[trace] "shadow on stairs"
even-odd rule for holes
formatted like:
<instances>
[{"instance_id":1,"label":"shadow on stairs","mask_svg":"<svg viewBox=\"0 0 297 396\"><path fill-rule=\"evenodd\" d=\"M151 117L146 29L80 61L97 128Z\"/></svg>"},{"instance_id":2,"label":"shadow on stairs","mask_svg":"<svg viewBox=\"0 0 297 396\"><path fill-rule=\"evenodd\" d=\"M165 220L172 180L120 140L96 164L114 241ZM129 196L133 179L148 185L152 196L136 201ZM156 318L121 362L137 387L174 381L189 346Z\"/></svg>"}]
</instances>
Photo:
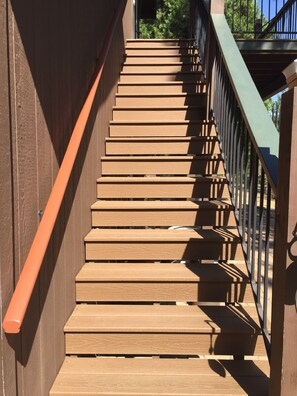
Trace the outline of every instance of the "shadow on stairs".
<instances>
[{"instance_id":1,"label":"shadow on stairs","mask_svg":"<svg viewBox=\"0 0 297 396\"><path fill-rule=\"evenodd\" d=\"M102 158L102 175L97 182L98 201L92 205L92 229L85 238L86 262L76 279L76 294L77 306L65 326L66 358L51 390L50 395L267 395L269 368L264 344L226 179L218 140L213 122L206 120L206 96L199 56L191 41L165 40L128 40L125 60L119 82L109 137L106 141L106 156Z\"/></svg>"}]
</instances>

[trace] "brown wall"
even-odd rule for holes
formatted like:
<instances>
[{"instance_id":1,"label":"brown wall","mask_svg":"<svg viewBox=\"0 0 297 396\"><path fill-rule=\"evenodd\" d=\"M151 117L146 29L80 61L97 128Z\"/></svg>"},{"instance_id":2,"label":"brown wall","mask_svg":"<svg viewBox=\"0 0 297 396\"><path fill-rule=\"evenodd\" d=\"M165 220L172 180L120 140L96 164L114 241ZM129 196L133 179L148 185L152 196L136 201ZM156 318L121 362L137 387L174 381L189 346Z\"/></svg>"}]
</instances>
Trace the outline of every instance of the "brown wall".
<instances>
[{"instance_id":1,"label":"brown wall","mask_svg":"<svg viewBox=\"0 0 297 396\"><path fill-rule=\"evenodd\" d=\"M54 0L50 1L44 0L0 0L0 74L1 78L0 99L0 198L1 202L0 253L2 316L5 312L39 222L38 211L44 208L72 131L73 126L86 94L107 27L120 0ZM107 134L119 72L123 58L124 39L132 36L132 0L128 0L125 16L118 26L82 144L43 266L30 303L21 334L10 336L1 333L1 348L0 371L3 375L0 390L4 395L46 395L64 358L64 344L63 327L74 306L74 277L83 264L84 256L83 238L90 228L90 205L95 201L96 179L100 173L99 155L104 154L104 138Z\"/></svg>"}]
</instances>

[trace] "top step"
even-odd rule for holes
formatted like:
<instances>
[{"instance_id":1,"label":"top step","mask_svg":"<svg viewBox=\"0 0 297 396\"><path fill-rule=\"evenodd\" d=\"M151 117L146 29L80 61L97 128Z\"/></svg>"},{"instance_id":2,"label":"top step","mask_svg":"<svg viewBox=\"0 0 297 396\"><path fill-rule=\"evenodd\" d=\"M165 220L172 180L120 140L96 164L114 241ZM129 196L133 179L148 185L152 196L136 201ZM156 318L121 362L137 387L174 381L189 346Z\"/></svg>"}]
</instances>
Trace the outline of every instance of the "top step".
<instances>
[{"instance_id":1,"label":"top step","mask_svg":"<svg viewBox=\"0 0 297 396\"><path fill-rule=\"evenodd\" d=\"M183 47L186 46L193 46L194 40L192 39L150 39L148 40L144 39L140 39L134 40L129 38L126 42L126 46L129 47L135 47L133 48L140 47L142 48L147 47L149 48L154 47L158 47L177 46Z\"/></svg>"}]
</instances>

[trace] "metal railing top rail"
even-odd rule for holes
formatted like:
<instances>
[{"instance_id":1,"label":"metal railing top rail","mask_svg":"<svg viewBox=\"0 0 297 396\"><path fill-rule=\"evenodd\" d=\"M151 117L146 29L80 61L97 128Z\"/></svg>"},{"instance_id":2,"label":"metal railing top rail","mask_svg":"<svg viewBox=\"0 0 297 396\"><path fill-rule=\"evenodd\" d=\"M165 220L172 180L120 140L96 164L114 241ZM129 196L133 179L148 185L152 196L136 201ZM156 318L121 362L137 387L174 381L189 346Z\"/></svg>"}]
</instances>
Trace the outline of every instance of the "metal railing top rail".
<instances>
[{"instance_id":1,"label":"metal railing top rail","mask_svg":"<svg viewBox=\"0 0 297 396\"><path fill-rule=\"evenodd\" d=\"M64 196L73 167L91 110L109 51L116 27L120 17L123 14L126 1L122 0L122 4L117 8L106 33L96 71L94 80L75 125L61 165L56 178L40 223L30 249L5 316L3 322L3 328L6 333L19 333L21 328L26 311L38 276L56 221Z\"/></svg>"},{"instance_id":2,"label":"metal railing top rail","mask_svg":"<svg viewBox=\"0 0 297 396\"><path fill-rule=\"evenodd\" d=\"M211 17L213 28L234 92L242 113L252 141L272 188L273 192L276 196L277 188L278 162L279 134L267 111L241 55L229 27L224 15L220 14L212 14Z\"/></svg>"}]
</instances>

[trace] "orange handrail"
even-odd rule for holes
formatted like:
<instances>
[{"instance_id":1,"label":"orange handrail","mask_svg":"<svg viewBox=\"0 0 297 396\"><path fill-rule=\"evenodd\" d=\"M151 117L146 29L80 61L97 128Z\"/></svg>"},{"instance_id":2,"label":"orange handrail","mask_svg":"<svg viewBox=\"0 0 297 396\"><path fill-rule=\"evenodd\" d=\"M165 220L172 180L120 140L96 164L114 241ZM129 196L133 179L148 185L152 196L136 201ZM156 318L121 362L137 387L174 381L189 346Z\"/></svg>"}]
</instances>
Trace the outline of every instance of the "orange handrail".
<instances>
[{"instance_id":1,"label":"orange handrail","mask_svg":"<svg viewBox=\"0 0 297 396\"><path fill-rule=\"evenodd\" d=\"M94 100L112 40L120 15L122 15L126 1L124 0L118 8L108 28L105 38L94 80L76 123L61 165L47 203L40 223L36 233L13 295L3 321L3 328L6 333L19 333L36 282L52 233L61 205L68 183L80 145Z\"/></svg>"}]
</instances>

